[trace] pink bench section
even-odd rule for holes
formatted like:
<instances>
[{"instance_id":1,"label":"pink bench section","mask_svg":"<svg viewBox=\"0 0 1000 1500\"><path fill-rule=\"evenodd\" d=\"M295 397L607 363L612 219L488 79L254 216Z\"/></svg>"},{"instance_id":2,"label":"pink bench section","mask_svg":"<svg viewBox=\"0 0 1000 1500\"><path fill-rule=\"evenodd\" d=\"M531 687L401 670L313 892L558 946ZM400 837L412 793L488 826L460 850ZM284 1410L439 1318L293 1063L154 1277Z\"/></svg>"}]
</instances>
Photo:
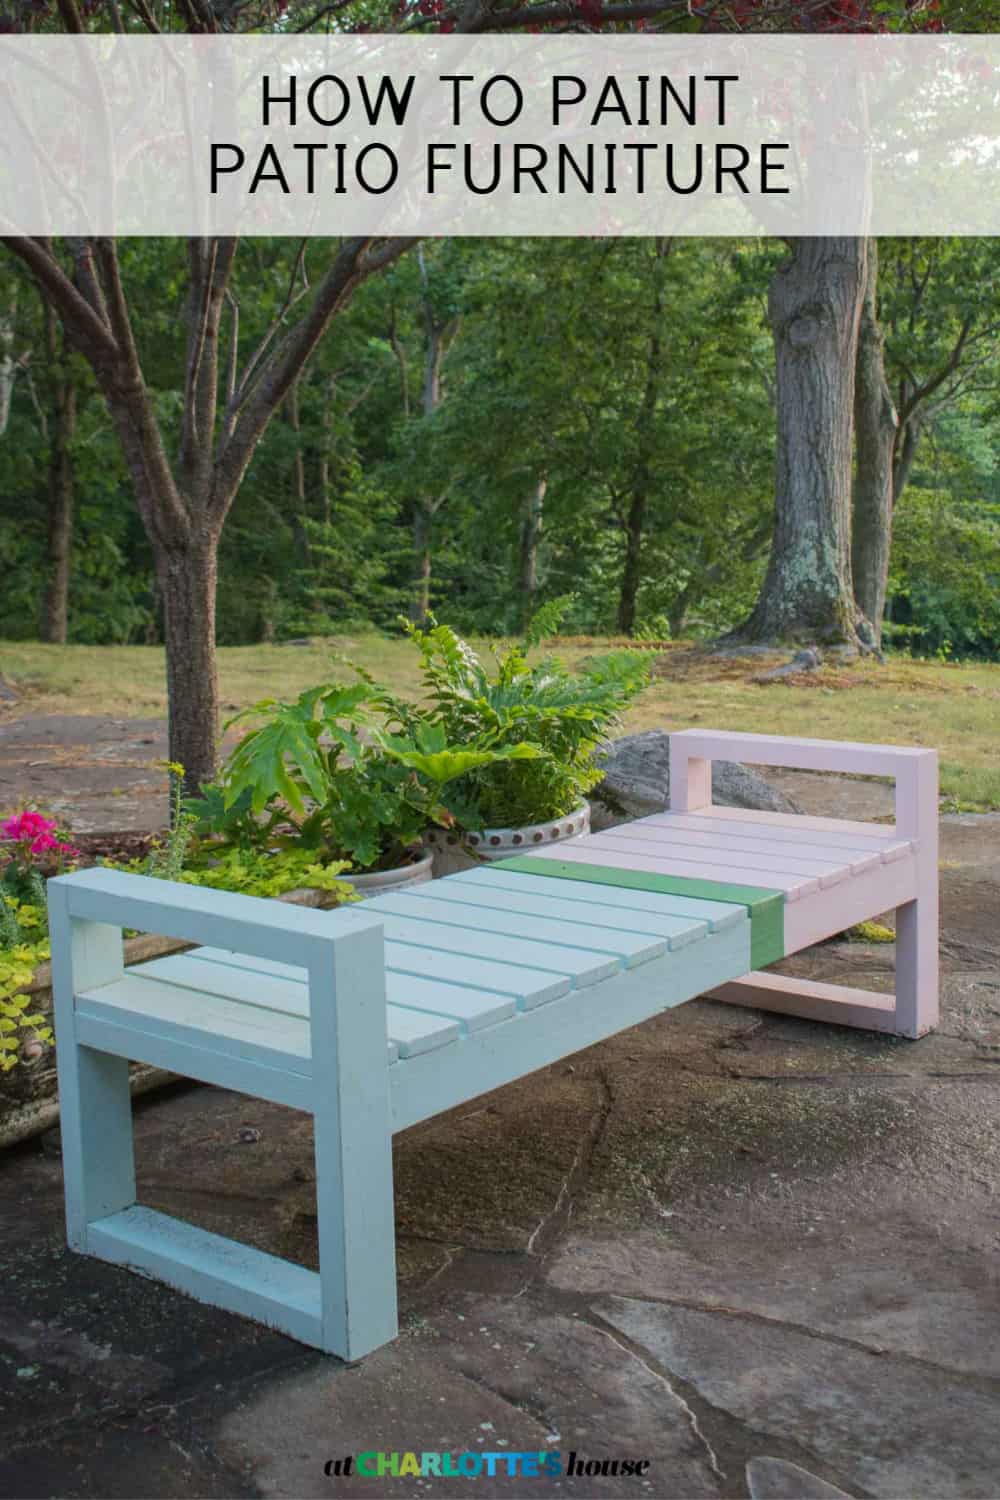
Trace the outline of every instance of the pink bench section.
<instances>
[{"instance_id":1,"label":"pink bench section","mask_svg":"<svg viewBox=\"0 0 1000 1500\"><path fill-rule=\"evenodd\" d=\"M689 862L691 850L725 851L731 878L751 881L750 867L760 869L760 882L785 890L785 954L790 954L869 918L896 909L895 997L766 973L748 975L711 992L717 999L914 1037L933 1029L938 1020L938 756L932 750L688 729L670 736L670 812L643 823L672 830L678 841L673 856ZM895 779L895 826L712 807L711 764L716 760L885 777ZM774 845L788 845L784 870ZM778 861L766 881L764 861Z\"/></svg>"}]
</instances>

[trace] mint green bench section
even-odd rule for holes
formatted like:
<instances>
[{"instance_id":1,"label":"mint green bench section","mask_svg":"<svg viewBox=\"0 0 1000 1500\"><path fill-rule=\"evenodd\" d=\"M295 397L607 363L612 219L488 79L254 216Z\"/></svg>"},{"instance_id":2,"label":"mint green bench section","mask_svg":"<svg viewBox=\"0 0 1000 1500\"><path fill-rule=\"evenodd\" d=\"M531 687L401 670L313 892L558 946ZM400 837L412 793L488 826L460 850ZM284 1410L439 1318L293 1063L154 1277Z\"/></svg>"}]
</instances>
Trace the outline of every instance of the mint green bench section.
<instances>
[{"instance_id":1,"label":"mint green bench section","mask_svg":"<svg viewBox=\"0 0 1000 1500\"><path fill-rule=\"evenodd\" d=\"M573 863L554 857L515 856L496 863L496 868L507 871L559 879L585 881L603 887L611 886L633 891L644 890L661 894L704 899L743 906L751 921L751 969L759 969L785 956L783 915L785 897L782 891L739 884L617 868L599 864Z\"/></svg>"},{"instance_id":2,"label":"mint green bench section","mask_svg":"<svg viewBox=\"0 0 1000 1500\"><path fill-rule=\"evenodd\" d=\"M158 1278L203 1301L247 1315L322 1349L353 1360L395 1336L397 1330L391 1142L394 1133L583 1049L745 972L751 964L751 923L744 904L536 877L490 866L328 913L100 869L53 879L49 889L68 1240L72 1248ZM128 1082L128 1058L308 1112L314 1117L320 1270L316 1273L166 1216L137 1203ZM200 946L124 970L122 928L154 932Z\"/></svg>"}]
</instances>

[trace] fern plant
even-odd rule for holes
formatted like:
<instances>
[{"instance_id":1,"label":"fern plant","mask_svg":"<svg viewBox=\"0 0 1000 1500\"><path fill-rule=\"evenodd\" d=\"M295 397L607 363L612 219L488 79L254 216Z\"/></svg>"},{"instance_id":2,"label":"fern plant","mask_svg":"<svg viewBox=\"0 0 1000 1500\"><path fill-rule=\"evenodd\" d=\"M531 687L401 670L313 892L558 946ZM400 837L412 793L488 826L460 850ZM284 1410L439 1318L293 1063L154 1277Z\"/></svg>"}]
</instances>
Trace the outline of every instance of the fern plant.
<instances>
[{"instance_id":1,"label":"fern plant","mask_svg":"<svg viewBox=\"0 0 1000 1500\"><path fill-rule=\"evenodd\" d=\"M310 850L313 862L358 871L393 869L405 864L429 825L451 826L455 818L444 800L444 787L486 765L538 756L535 746L448 741L440 726L421 719L362 671L358 684L348 687L333 682L310 688L291 704L268 699L237 717L255 724L223 765L218 781L184 804L197 836L215 838L221 846L241 849L245 855L263 850Z\"/></svg>"},{"instance_id":2,"label":"fern plant","mask_svg":"<svg viewBox=\"0 0 1000 1500\"><path fill-rule=\"evenodd\" d=\"M523 641L493 652L493 669L488 671L473 648L450 627L432 620L426 629L403 622L419 653L425 697L415 709L399 708L401 722L412 734L418 724L431 724L450 745L477 745L494 752L494 759L471 768L448 786L444 801L464 828L519 826L561 817L573 810L601 777L593 756L601 743L620 725L623 709L649 682L648 662L643 653L625 650L592 659L575 673L551 655L532 665L527 653L555 631L572 598L567 596L540 609ZM517 756L503 753L516 745L526 748Z\"/></svg>"}]
</instances>

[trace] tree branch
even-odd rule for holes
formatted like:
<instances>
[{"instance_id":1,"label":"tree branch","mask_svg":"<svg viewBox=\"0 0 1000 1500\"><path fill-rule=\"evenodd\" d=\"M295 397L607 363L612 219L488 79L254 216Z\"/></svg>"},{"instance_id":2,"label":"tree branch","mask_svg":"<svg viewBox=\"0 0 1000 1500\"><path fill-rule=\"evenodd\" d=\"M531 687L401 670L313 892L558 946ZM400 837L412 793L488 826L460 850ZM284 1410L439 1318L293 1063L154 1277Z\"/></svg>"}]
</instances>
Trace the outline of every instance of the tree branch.
<instances>
[{"instance_id":1,"label":"tree branch","mask_svg":"<svg viewBox=\"0 0 1000 1500\"><path fill-rule=\"evenodd\" d=\"M347 303L356 288L373 273L396 260L415 243L415 239L399 237L374 246L369 239L357 238L346 240L316 292L304 318L290 330L275 349L250 398L238 416L233 431L216 461L213 509L221 524L260 437L337 312Z\"/></svg>"}]
</instances>

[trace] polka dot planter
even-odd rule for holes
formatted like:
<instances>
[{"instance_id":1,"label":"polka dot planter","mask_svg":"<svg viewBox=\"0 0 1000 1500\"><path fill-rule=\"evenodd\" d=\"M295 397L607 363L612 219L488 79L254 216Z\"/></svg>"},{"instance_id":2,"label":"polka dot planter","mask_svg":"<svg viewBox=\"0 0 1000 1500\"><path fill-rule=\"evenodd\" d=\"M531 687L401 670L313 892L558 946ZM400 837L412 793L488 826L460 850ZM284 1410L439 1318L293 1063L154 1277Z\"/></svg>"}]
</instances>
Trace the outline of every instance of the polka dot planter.
<instances>
[{"instance_id":1,"label":"polka dot planter","mask_svg":"<svg viewBox=\"0 0 1000 1500\"><path fill-rule=\"evenodd\" d=\"M492 862L552 845L590 832L590 804L582 803L569 814L561 818L520 828L496 828L458 834L436 828L426 831L423 843L434 852L434 874L437 878L471 868L483 862Z\"/></svg>"}]
</instances>

